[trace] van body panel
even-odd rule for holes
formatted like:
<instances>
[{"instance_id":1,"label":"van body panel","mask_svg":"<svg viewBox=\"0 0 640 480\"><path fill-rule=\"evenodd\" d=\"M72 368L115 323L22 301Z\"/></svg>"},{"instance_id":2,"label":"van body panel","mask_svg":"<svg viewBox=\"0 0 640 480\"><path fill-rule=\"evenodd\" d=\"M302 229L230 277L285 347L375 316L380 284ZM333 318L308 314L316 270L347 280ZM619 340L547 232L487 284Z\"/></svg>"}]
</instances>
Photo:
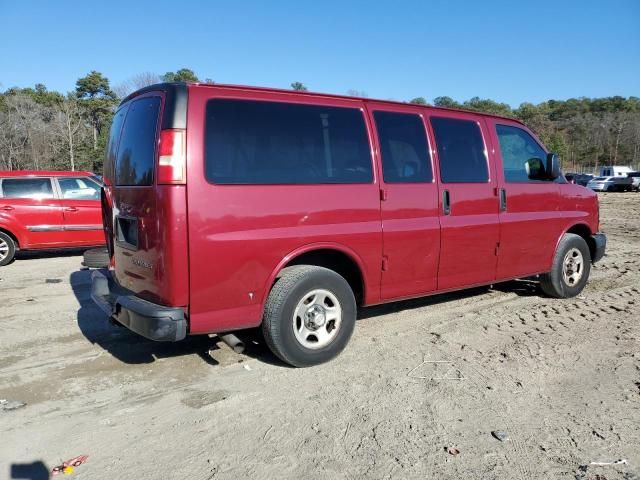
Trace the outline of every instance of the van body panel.
<instances>
[{"instance_id":1,"label":"van body panel","mask_svg":"<svg viewBox=\"0 0 640 480\"><path fill-rule=\"evenodd\" d=\"M422 108L409 105L404 106L391 106L382 102L367 101L367 109L371 125L375 126L374 112L388 112L414 115L420 118L427 142L426 154L433 174L432 181L416 183L397 183L385 181L381 166L387 159L383 158L381 142L377 128L371 128L375 145L375 153L378 165L378 173L381 183L381 216L382 220L384 265L381 282L381 299L385 300L428 293L437 289L437 277L440 252L440 228L437 174L429 147L430 143Z\"/></svg>"},{"instance_id":2,"label":"van body panel","mask_svg":"<svg viewBox=\"0 0 640 480\"><path fill-rule=\"evenodd\" d=\"M259 101L313 103L312 98L270 92L248 93L220 88L197 89L192 87L189 94L187 149L189 153L189 166L187 173L189 215L190 283L190 332L200 332L226 329L240 321L243 327L260 324L263 304L269 289L268 281L283 258L312 244L336 244L355 253L362 262L367 294L366 303L379 300L380 267L382 243L381 238L379 187L375 172L373 181L368 184L245 185L216 185L207 181L204 174L205 111L207 100L226 98ZM322 103L329 106L364 108L361 102L335 100Z\"/></svg>"},{"instance_id":3,"label":"van body panel","mask_svg":"<svg viewBox=\"0 0 640 480\"><path fill-rule=\"evenodd\" d=\"M561 213L560 184L554 181L524 182L512 182L505 178L505 166L496 129L497 124L517 128L527 133L542 148L541 143L532 132L518 122L486 118L491 146L491 154L498 176L499 188L505 190L506 210L499 212L500 232L497 274L498 279L530 274L534 272L544 272L550 269L555 249L541 248L541 245L555 245L566 228L566 222Z\"/></svg>"}]
</instances>

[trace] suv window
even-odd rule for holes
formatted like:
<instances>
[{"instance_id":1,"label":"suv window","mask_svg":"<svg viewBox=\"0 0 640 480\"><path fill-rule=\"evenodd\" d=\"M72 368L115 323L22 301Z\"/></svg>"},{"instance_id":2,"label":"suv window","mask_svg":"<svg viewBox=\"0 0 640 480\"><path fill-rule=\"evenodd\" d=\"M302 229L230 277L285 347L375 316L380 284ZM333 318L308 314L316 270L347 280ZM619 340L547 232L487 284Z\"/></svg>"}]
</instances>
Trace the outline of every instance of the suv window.
<instances>
[{"instance_id":1,"label":"suv window","mask_svg":"<svg viewBox=\"0 0 640 480\"><path fill-rule=\"evenodd\" d=\"M546 153L527 131L517 127L496 124L496 131L499 141L502 158L505 181L510 182L527 182L554 181L545 176L544 166L545 164Z\"/></svg>"},{"instance_id":2,"label":"suv window","mask_svg":"<svg viewBox=\"0 0 640 480\"><path fill-rule=\"evenodd\" d=\"M51 180L48 178L5 178L1 183L3 198L21 198L44 199L54 198Z\"/></svg>"},{"instance_id":3,"label":"suv window","mask_svg":"<svg viewBox=\"0 0 640 480\"><path fill-rule=\"evenodd\" d=\"M124 124L119 145L117 151L116 174L116 184L123 186L143 186L152 185L155 160L157 130L160 105L160 97L153 96L143 98L133 101L129 107Z\"/></svg>"},{"instance_id":4,"label":"suv window","mask_svg":"<svg viewBox=\"0 0 640 480\"><path fill-rule=\"evenodd\" d=\"M431 123L433 128L439 159L441 180L445 183L486 183L489 179L486 152L480 128L477 122L470 120L465 120L441 117L431 117Z\"/></svg>"},{"instance_id":5,"label":"suv window","mask_svg":"<svg viewBox=\"0 0 640 480\"><path fill-rule=\"evenodd\" d=\"M375 111L374 117L380 144L383 168L383 175L385 182L394 183L406 183L431 182L433 178L430 161L428 154L428 147L424 125L422 119L419 115L381 111Z\"/></svg>"},{"instance_id":6,"label":"suv window","mask_svg":"<svg viewBox=\"0 0 640 480\"><path fill-rule=\"evenodd\" d=\"M370 183L373 178L370 148L363 115L360 109L259 101L225 100L210 100L206 108L205 173L208 181L220 184L321 184Z\"/></svg>"},{"instance_id":7,"label":"suv window","mask_svg":"<svg viewBox=\"0 0 640 480\"><path fill-rule=\"evenodd\" d=\"M95 200L100 199L100 186L96 183L88 178L80 177L71 177L67 178L58 178L58 182L60 187L63 199L90 200Z\"/></svg>"}]
</instances>

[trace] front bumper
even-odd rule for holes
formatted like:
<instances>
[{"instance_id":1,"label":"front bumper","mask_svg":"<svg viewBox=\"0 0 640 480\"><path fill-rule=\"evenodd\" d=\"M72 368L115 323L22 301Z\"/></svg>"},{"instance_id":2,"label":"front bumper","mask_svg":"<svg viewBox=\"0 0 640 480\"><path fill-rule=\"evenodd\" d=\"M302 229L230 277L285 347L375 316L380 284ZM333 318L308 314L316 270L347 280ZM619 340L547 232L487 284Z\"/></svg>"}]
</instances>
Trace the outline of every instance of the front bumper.
<instances>
[{"instance_id":1,"label":"front bumper","mask_svg":"<svg viewBox=\"0 0 640 480\"><path fill-rule=\"evenodd\" d=\"M104 270L96 270L92 274L91 298L109 317L138 334L146 338L157 341L178 341L186 338L187 328L187 321L183 309L174 307L168 307L156 304L137 297L134 293L123 288L116 284L108 271Z\"/></svg>"},{"instance_id":2,"label":"front bumper","mask_svg":"<svg viewBox=\"0 0 640 480\"><path fill-rule=\"evenodd\" d=\"M593 244L594 246L594 250L592 254L592 263L596 263L604 256L606 248L606 235L601 233L596 234L592 235Z\"/></svg>"}]
</instances>

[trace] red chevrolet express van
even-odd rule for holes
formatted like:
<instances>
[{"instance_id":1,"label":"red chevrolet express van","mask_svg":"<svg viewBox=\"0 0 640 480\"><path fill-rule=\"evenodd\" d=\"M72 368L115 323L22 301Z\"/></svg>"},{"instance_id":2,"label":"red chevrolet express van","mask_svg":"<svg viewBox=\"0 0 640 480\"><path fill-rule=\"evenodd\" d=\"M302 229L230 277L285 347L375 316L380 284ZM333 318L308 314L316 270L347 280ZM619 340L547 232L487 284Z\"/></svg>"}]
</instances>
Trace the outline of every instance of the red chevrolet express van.
<instances>
[{"instance_id":1,"label":"red chevrolet express van","mask_svg":"<svg viewBox=\"0 0 640 480\"><path fill-rule=\"evenodd\" d=\"M91 172L65 171L0 171L0 267L12 262L17 250L31 250L87 247L101 245L105 243L100 200L101 183Z\"/></svg>"},{"instance_id":2,"label":"red chevrolet express van","mask_svg":"<svg viewBox=\"0 0 640 480\"><path fill-rule=\"evenodd\" d=\"M140 335L159 341L179 341L187 335L229 332L261 325L267 344L281 360L295 366L308 366L330 360L344 348L353 332L357 307L450 291L541 274L541 287L549 296L565 298L577 295L586 285L592 263L604 256L606 238L599 231L599 209L596 194L580 186L568 183L560 173L557 155L548 153L533 133L517 120L479 113L360 98L237 86L171 83L147 87L125 98L114 116L106 158L102 199L110 262L109 270L93 272L92 298L109 316Z\"/></svg>"}]
</instances>

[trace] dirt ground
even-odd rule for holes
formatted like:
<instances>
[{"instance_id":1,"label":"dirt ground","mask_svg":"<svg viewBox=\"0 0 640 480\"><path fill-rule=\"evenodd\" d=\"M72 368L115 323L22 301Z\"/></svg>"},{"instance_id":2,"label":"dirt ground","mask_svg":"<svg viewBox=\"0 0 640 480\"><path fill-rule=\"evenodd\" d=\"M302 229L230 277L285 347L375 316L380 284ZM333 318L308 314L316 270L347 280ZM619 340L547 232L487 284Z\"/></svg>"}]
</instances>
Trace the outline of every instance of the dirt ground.
<instances>
[{"instance_id":1,"label":"dirt ground","mask_svg":"<svg viewBox=\"0 0 640 480\"><path fill-rule=\"evenodd\" d=\"M61 461L84 453L90 457L69 477L87 479L123 479L358 478L518 479L543 478L640 480L640 194L601 194L602 229L610 236L607 257L592 270L592 279L582 296L569 300L552 300L537 295L535 283L523 281L363 310L348 349L335 361L310 369L291 369L279 363L260 342L259 337L248 334L249 352L239 356L212 337L194 338L179 344L155 344L110 324L89 299L90 271L80 270L80 254L27 256L0 270L0 399L27 402L24 408L0 412L0 478L42 479ZM623 458L627 464L596 466L590 462L614 462ZM507 441L496 440L491 431L507 433ZM460 453L452 456L445 449L455 447Z\"/></svg>"}]
</instances>

